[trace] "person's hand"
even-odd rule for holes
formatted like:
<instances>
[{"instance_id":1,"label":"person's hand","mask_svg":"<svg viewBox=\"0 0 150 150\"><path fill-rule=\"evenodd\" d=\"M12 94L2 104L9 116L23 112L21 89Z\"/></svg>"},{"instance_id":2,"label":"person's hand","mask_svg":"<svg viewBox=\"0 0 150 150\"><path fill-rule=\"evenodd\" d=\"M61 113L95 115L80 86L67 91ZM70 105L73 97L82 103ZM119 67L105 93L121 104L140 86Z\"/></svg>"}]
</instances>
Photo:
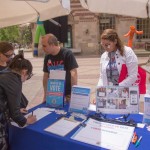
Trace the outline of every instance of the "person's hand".
<instances>
[{"instance_id":1,"label":"person's hand","mask_svg":"<svg viewBox=\"0 0 150 150\"><path fill-rule=\"evenodd\" d=\"M96 104L96 98L94 98L91 100L91 104L97 105Z\"/></svg>"},{"instance_id":2,"label":"person's hand","mask_svg":"<svg viewBox=\"0 0 150 150\"><path fill-rule=\"evenodd\" d=\"M65 100L66 103L70 103L71 97L71 95L66 95Z\"/></svg>"},{"instance_id":3,"label":"person's hand","mask_svg":"<svg viewBox=\"0 0 150 150\"><path fill-rule=\"evenodd\" d=\"M44 95L42 103L45 103L46 101L46 95Z\"/></svg>"},{"instance_id":4,"label":"person's hand","mask_svg":"<svg viewBox=\"0 0 150 150\"><path fill-rule=\"evenodd\" d=\"M32 124L36 122L36 120L37 120L35 115L29 115L27 118L27 122L25 123L30 124Z\"/></svg>"},{"instance_id":5,"label":"person's hand","mask_svg":"<svg viewBox=\"0 0 150 150\"><path fill-rule=\"evenodd\" d=\"M26 108L22 108L21 107L20 112L25 114L29 112L28 111Z\"/></svg>"}]
</instances>

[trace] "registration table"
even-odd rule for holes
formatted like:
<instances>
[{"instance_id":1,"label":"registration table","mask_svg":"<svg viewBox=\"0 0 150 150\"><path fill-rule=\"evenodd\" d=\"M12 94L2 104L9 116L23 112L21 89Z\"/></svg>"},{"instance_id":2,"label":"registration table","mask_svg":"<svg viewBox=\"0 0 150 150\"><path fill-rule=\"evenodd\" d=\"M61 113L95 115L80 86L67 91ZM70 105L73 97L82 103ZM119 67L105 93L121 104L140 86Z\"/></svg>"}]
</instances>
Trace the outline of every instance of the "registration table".
<instances>
[{"instance_id":1,"label":"registration table","mask_svg":"<svg viewBox=\"0 0 150 150\"><path fill-rule=\"evenodd\" d=\"M46 128L55 122L56 122L59 115L54 112L52 112L52 113L46 116L35 123L24 128L19 128L11 125L10 128L9 134L10 149L13 150L106 150L103 148L84 143L73 140L71 137L80 127L80 126L77 127L64 137L59 136L45 131L43 130ZM134 144L130 143L129 150L149 150L150 148L150 132L148 132L145 126L144 128L135 128L135 130L138 136L142 136L143 137L141 141L139 146L137 147L136 148ZM136 122L141 123L142 121L142 115L138 114L134 115L130 115L129 117L135 120ZM41 104L31 110L31 111L38 108L45 107L46 107L46 104ZM67 110L68 106L66 105L64 109Z\"/></svg>"}]
</instances>

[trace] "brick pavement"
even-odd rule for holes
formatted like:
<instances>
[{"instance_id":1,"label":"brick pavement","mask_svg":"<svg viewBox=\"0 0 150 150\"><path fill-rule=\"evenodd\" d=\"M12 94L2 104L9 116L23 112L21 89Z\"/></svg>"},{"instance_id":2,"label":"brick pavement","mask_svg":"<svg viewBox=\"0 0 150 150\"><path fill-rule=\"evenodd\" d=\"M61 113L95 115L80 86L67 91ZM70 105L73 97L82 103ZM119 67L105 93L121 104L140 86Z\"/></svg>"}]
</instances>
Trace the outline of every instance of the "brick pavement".
<instances>
[{"instance_id":1,"label":"brick pavement","mask_svg":"<svg viewBox=\"0 0 150 150\"><path fill-rule=\"evenodd\" d=\"M23 85L23 91L29 101L29 104L28 109L33 107L41 103L43 98L42 76L43 74L42 68L43 66L43 59L42 57L38 57L38 58L32 56L32 52L25 52L24 54L26 58L27 58L32 62L33 66L33 71L34 75L31 80L26 81ZM95 96L95 91L99 76L99 56L81 56L75 55L77 59L78 65L79 63L78 74L78 85L85 86L87 86L91 88L91 101ZM141 63L145 62L148 58L149 57L138 57L139 63ZM141 95L140 102L140 111L143 112L143 95Z\"/></svg>"}]
</instances>

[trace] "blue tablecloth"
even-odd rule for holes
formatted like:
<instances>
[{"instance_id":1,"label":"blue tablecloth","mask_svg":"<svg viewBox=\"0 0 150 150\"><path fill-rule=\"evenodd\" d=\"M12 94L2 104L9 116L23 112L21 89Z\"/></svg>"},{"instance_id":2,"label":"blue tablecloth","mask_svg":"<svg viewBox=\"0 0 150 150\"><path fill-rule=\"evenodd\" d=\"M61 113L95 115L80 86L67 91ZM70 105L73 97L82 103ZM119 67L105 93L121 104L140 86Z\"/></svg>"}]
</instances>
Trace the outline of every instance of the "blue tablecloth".
<instances>
[{"instance_id":1,"label":"blue tablecloth","mask_svg":"<svg viewBox=\"0 0 150 150\"><path fill-rule=\"evenodd\" d=\"M10 144L10 149L13 150L106 150L103 148L98 147L88 144L87 144L73 140L70 138L75 132L80 127L75 128L74 130L64 137L59 136L45 131L43 130L52 124L56 121L58 116L60 116L53 112L47 116L36 122L35 124L27 126L26 128L18 128L14 126L10 126L9 136ZM135 130L139 136L143 136L142 140L140 144L136 149L135 145L131 143L129 147L129 150L135 150L133 149L140 150L150 150L150 132L147 131L146 126L144 129L140 128L136 128ZM142 115L137 114L135 115L130 115L130 118L132 118L138 122L142 122ZM37 108L43 107L47 106L44 104L42 104L32 109L31 111ZM69 107L65 106L65 110L69 109L67 108Z\"/></svg>"}]
</instances>

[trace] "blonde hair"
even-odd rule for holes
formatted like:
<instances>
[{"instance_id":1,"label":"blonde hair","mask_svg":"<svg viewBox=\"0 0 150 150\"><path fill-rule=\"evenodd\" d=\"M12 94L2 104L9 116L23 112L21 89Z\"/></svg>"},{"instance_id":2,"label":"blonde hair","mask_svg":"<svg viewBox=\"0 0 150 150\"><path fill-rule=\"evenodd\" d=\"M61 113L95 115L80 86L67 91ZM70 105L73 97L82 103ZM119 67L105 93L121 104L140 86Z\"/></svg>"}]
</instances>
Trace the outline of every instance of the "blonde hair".
<instances>
[{"instance_id":1,"label":"blonde hair","mask_svg":"<svg viewBox=\"0 0 150 150\"><path fill-rule=\"evenodd\" d=\"M105 30L104 30L101 36L101 39L108 40L112 42L113 42L117 41L116 46L118 50L119 50L121 55L123 56L124 52L124 46L116 31L113 29L107 29Z\"/></svg>"}]
</instances>

